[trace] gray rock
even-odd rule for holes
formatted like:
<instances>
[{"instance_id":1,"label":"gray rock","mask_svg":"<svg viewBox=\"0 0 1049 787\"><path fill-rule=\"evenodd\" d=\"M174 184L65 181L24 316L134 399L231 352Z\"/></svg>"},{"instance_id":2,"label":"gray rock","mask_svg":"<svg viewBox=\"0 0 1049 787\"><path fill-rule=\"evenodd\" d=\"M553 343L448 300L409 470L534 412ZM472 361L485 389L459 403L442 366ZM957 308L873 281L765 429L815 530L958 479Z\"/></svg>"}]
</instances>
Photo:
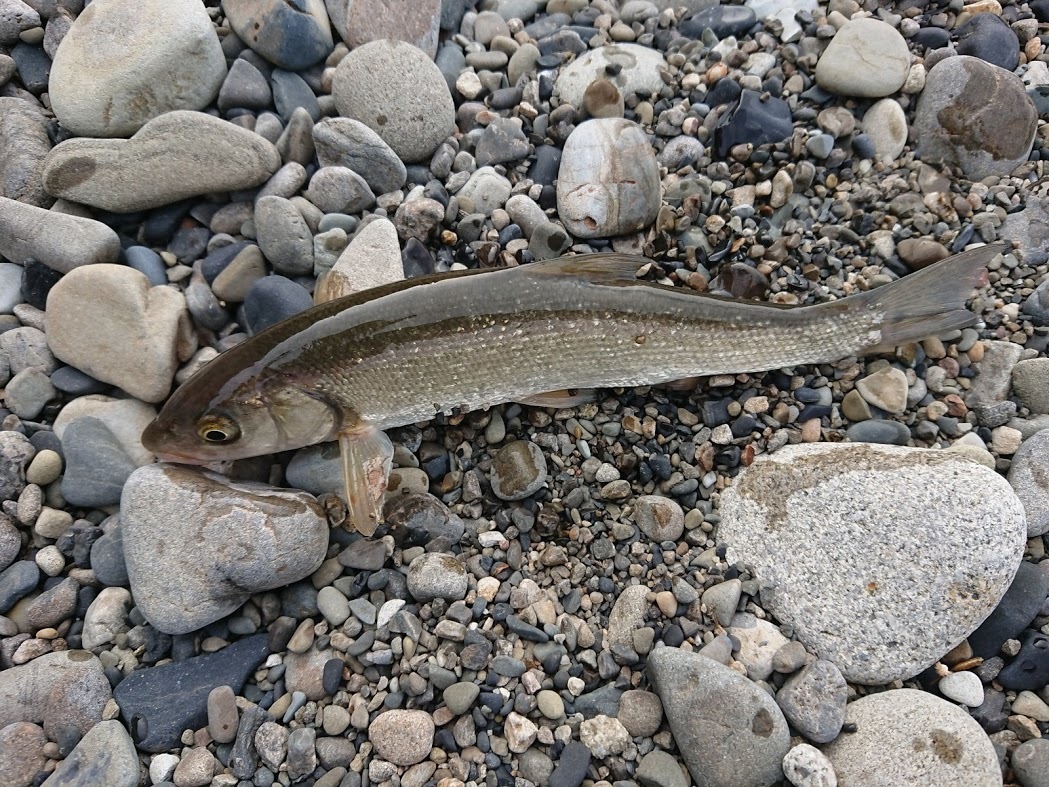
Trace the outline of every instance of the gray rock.
<instances>
[{"instance_id":1,"label":"gray rock","mask_svg":"<svg viewBox=\"0 0 1049 787\"><path fill-rule=\"evenodd\" d=\"M288 740L287 766L289 778L293 781L298 781L313 773L317 766L317 757L315 748L317 733L316 729L308 727L301 727L291 731Z\"/></svg>"},{"instance_id":2,"label":"gray rock","mask_svg":"<svg viewBox=\"0 0 1049 787\"><path fill-rule=\"evenodd\" d=\"M236 255L233 259L212 282L212 290L216 296L227 302L242 303L255 283L266 276L267 272L264 256L257 245L248 245Z\"/></svg>"},{"instance_id":3,"label":"gray rock","mask_svg":"<svg viewBox=\"0 0 1049 787\"><path fill-rule=\"evenodd\" d=\"M990 404L1005 400L1009 394L1012 370L1022 355L1023 349L1020 345L1004 341L985 341L985 355L977 366L979 372L975 378L965 401L971 407L981 404Z\"/></svg>"},{"instance_id":4,"label":"gray rock","mask_svg":"<svg viewBox=\"0 0 1049 787\"><path fill-rule=\"evenodd\" d=\"M519 123L509 118L497 118L485 128L477 142L475 153L477 164L481 167L512 162L525 158L530 154L531 147Z\"/></svg>"},{"instance_id":5,"label":"gray rock","mask_svg":"<svg viewBox=\"0 0 1049 787\"><path fill-rule=\"evenodd\" d=\"M272 91L264 75L252 64L244 58L237 58L232 64L220 90L217 102L218 108L224 112L232 108L240 108L252 110L264 110L270 107L272 100Z\"/></svg>"},{"instance_id":6,"label":"gray rock","mask_svg":"<svg viewBox=\"0 0 1049 787\"><path fill-rule=\"evenodd\" d=\"M427 553L415 558L410 564L407 579L408 591L416 600L423 603L438 598L449 600L460 600L466 596L468 585L468 577L462 563L453 555L440 553Z\"/></svg>"},{"instance_id":7,"label":"gray rock","mask_svg":"<svg viewBox=\"0 0 1049 787\"><path fill-rule=\"evenodd\" d=\"M838 30L817 63L815 77L819 86L835 94L865 98L879 98L893 94L904 85L910 66L910 54L905 39L895 28L883 21L872 18L857 18L849 21Z\"/></svg>"},{"instance_id":8,"label":"gray rock","mask_svg":"<svg viewBox=\"0 0 1049 787\"><path fill-rule=\"evenodd\" d=\"M555 84L555 93L563 101L577 108L583 107L583 96L588 86L598 78L605 78L612 82L626 99L636 93L647 99L652 94L660 92L664 85L659 71L667 69L666 60L659 51L635 44L614 44L600 47L586 52L561 69Z\"/></svg>"},{"instance_id":9,"label":"gray rock","mask_svg":"<svg viewBox=\"0 0 1049 787\"><path fill-rule=\"evenodd\" d=\"M25 664L0 671L0 729L15 722L26 721L41 724L50 739L55 740L59 729L72 725L84 735L101 720L103 709L111 697L110 685L104 674L101 662L94 656L84 650L71 650L44 654Z\"/></svg>"},{"instance_id":10,"label":"gray rock","mask_svg":"<svg viewBox=\"0 0 1049 787\"><path fill-rule=\"evenodd\" d=\"M51 627L57 628L65 619L73 614L77 604L77 598L80 588L79 583L74 579L67 577L35 598L25 610L25 619L34 631L44 628Z\"/></svg>"},{"instance_id":11,"label":"gray rock","mask_svg":"<svg viewBox=\"0 0 1049 787\"><path fill-rule=\"evenodd\" d=\"M657 750L648 753L641 759L636 772L636 777L639 783L645 787L689 787L690 781L687 775L683 771L676 758L664 751Z\"/></svg>"},{"instance_id":12,"label":"gray rock","mask_svg":"<svg viewBox=\"0 0 1049 787\"><path fill-rule=\"evenodd\" d=\"M429 494L422 493L390 494L384 507L384 518L393 532L411 534L416 538L425 537L427 551L447 550L457 545L465 532L465 525L460 517L450 511L447 506L437 498Z\"/></svg>"},{"instance_id":13,"label":"gray rock","mask_svg":"<svg viewBox=\"0 0 1049 787\"><path fill-rule=\"evenodd\" d=\"M54 147L46 158L43 174L44 188L52 195L116 212L128 212L166 205L191 196L253 188L263 182L280 167L280 158L274 146L260 136L241 127L200 112L172 111L148 121L130 140L76 138L67 140Z\"/></svg>"},{"instance_id":14,"label":"gray rock","mask_svg":"<svg viewBox=\"0 0 1049 787\"><path fill-rule=\"evenodd\" d=\"M0 573L8 568L14 561L21 549L21 540L20 533L9 516L0 516Z\"/></svg>"},{"instance_id":15,"label":"gray rock","mask_svg":"<svg viewBox=\"0 0 1049 787\"><path fill-rule=\"evenodd\" d=\"M136 787L139 783L139 761L135 745L124 726L117 719L100 722L88 731L73 750L44 782L45 787L79 787L94 784L110 787Z\"/></svg>"},{"instance_id":16,"label":"gray rock","mask_svg":"<svg viewBox=\"0 0 1049 787\"><path fill-rule=\"evenodd\" d=\"M231 687L223 685L215 688L209 693L207 702L208 732L217 743L231 743L236 739L239 723L239 711L236 704L236 696Z\"/></svg>"},{"instance_id":17,"label":"gray rock","mask_svg":"<svg viewBox=\"0 0 1049 787\"><path fill-rule=\"evenodd\" d=\"M1006 175L1027 160L1035 137L1038 114L1020 79L1011 73L974 57L961 55L940 60L929 72L916 109L914 124L918 156L931 163L943 163L960 168L968 179L977 180L992 175Z\"/></svg>"},{"instance_id":18,"label":"gray rock","mask_svg":"<svg viewBox=\"0 0 1049 787\"><path fill-rule=\"evenodd\" d=\"M787 679L783 686L776 695L776 700L787 719L798 733L817 743L828 743L838 736L845 719L848 688L845 679L834 664L824 659L818 659Z\"/></svg>"},{"instance_id":19,"label":"gray rock","mask_svg":"<svg viewBox=\"0 0 1049 787\"><path fill-rule=\"evenodd\" d=\"M1010 762L1014 773L1024 787L1047 787L1049 783L1049 740L1042 738L1035 738L1022 743L1013 750Z\"/></svg>"},{"instance_id":20,"label":"gray rock","mask_svg":"<svg viewBox=\"0 0 1049 787\"><path fill-rule=\"evenodd\" d=\"M547 480L547 463L542 451L538 446L529 441L520 440L511 443L499 449L492 458L491 469L491 484L493 493L501 500L510 501L525 499L539 490Z\"/></svg>"},{"instance_id":21,"label":"gray rock","mask_svg":"<svg viewBox=\"0 0 1049 787\"><path fill-rule=\"evenodd\" d=\"M30 420L34 419L40 414L47 402L55 398L58 393L50 381L49 377L38 369L34 367L23 370L14 376L8 383L5 390L5 402L7 406L13 413L21 418Z\"/></svg>"},{"instance_id":22,"label":"gray rock","mask_svg":"<svg viewBox=\"0 0 1049 787\"><path fill-rule=\"evenodd\" d=\"M457 194L461 204L465 210L490 217L495 209L503 207L510 196L512 187L508 179L501 175L492 167L480 167L470 177Z\"/></svg>"},{"instance_id":23,"label":"gray rock","mask_svg":"<svg viewBox=\"0 0 1049 787\"><path fill-rule=\"evenodd\" d=\"M657 495L645 495L638 498L635 502L634 519L636 524L646 536L654 542L675 541L680 538L684 530L684 514L679 504L675 501L669 498Z\"/></svg>"},{"instance_id":24,"label":"gray rock","mask_svg":"<svg viewBox=\"0 0 1049 787\"><path fill-rule=\"evenodd\" d=\"M632 737L650 737L657 732L662 721L663 715L662 705L657 695L649 691L637 690L626 690L620 699L619 712L617 717Z\"/></svg>"},{"instance_id":25,"label":"gray rock","mask_svg":"<svg viewBox=\"0 0 1049 787\"><path fill-rule=\"evenodd\" d=\"M1019 255L1026 265L1041 265L1049 258L1049 200L1039 195L1032 194L1027 197L1025 209L1007 215L1000 232L1000 237L1008 238L1019 243ZM1044 311L1031 311L1028 304L1032 307L1041 301L1033 293L1024 304L1024 313L1044 314ZM1045 292L1044 282L1036 289Z\"/></svg>"},{"instance_id":26,"label":"gray rock","mask_svg":"<svg viewBox=\"0 0 1049 787\"><path fill-rule=\"evenodd\" d=\"M46 335L38 328L27 326L8 330L0 334L0 351L6 356L11 374L17 374L28 368L36 368L49 375L57 369L58 365L48 345Z\"/></svg>"},{"instance_id":27,"label":"gray rock","mask_svg":"<svg viewBox=\"0 0 1049 787\"><path fill-rule=\"evenodd\" d=\"M14 563L0 573L0 614L6 613L21 599L37 587L40 577L40 572L35 562L30 560L23 560Z\"/></svg>"},{"instance_id":28,"label":"gray rock","mask_svg":"<svg viewBox=\"0 0 1049 787\"><path fill-rule=\"evenodd\" d=\"M475 682L459 682L445 688L442 695L446 705L450 711L456 715L460 715L469 711L479 694L480 688Z\"/></svg>"},{"instance_id":29,"label":"gray rock","mask_svg":"<svg viewBox=\"0 0 1049 787\"><path fill-rule=\"evenodd\" d=\"M67 427L81 417L90 416L102 422L116 438L123 450L137 466L151 464L154 460L153 454L144 448L140 440L142 431L156 416L156 410L149 405L131 398L119 399L101 395L88 395L79 397L67 403L55 418L54 427L54 434L64 441Z\"/></svg>"},{"instance_id":30,"label":"gray rock","mask_svg":"<svg viewBox=\"0 0 1049 787\"><path fill-rule=\"evenodd\" d=\"M117 262L120 254L120 243L117 234L106 225L94 220L48 210L0 196L0 254L8 260L22 264L31 259L41 262L62 273L66 273L82 265Z\"/></svg>"},{"instance_id":31,"label":"gray rock","mask_svg":"<svg viewBox=\"0 0 1049 787\"><path fill-rule=\"evenodd\" d=\"M322 0L299 0L293 3L280 0L223 0L222 7L230 24L240 39L270 62L291 71L303 70L323 59L332 51L334 44L328 17Z\"/></svg>"},{"instance_id":32,"label":"gray rock","mask_svg":"<svg viewBox=\"0 0 1049 787\"><path fill-rule=\"evenodd\" d=\"M291 200L276 196L266 196L257 200L255 208L255 222L260 249L278 273L286 275L304 275L312 272L314 263L313 248L313 234L301 212Z\"/></svg>"},{"instance_id":33,"label":"gray rock","mask_svg":"<svg viewBox=\"0 0 1049 787\"><path fill-rule=\"evenodd\" d=\"M748 677L753 680L767 680L773 673L773 657L788 641L775 625L765 620L761 620L748 613L737 613L726 632L740 643L734 658L746 668Z\"/></svg>"},{"instance_id":34,"label":"gray rock","mask_svg":"<svg viewBox=\"0 0 1049 787\"><path fill-rule=\"evenodd\" d=\"M274 104L279 115L290 120L296 112L305 111L311 122L310 129L312 133L312 123L316 122L321 117L321 110L316 95L310 86L299 74L281 69L276 69L272 72L271 81Z\"/></svg>"},{"instance_id":35,"label":"gray rock","mask_svg":"<svg viewBox=\"0 0 1049 787\"><path fill-rule=\"evenodd\" d=\"M384 40L370 42L353 50L338 65L332 85L332 94L340 114L360 121L377 133L405 162L411 163L428 158L453 130L455 122L453 102L445 80L436 66L421 50L407 43Z\"/></svg>"},{"instance_id":36,"label":"gray rock","mask_svg":"<svg viewBox=\"0 0 1049 787\"><path fill-rule=\"evenodd\" d=\"M1020 361L1012 368L1011 377L1013 391L1030 411L1035 414L1044 414L1049 413L1049 358L1034 358Z\"/></svg>"},{"instance_id":37,"label":"gray rock","mask_svg":"<svg viewBox=\"0 0 1049 787\"><path fill-rule=\"evenodd\" d=\"M37 776L43 772L47 759L43 750L48 741L47 736L39 725L28 722L16 722L0 729L0 782L9 787L29 787L34 784ZM2 13L2 4L0 4L0 13Z\"/></svg>"},{"instance_id":38,"label":"gray rock","mask_svg":"<svg viewBox=\"0 0 1049 787\"><path fill-rule=\"evenodd\" d=\"M397 229L392 222L384 218L377 218L360 229L339 256L331 270L318 284L319 296L314 299L320 302L403 280L404 274ZM341 463L337 468L329 467L327 473L336 475L334 488L342 489ZM338 462L337 449L332 457Z\"/></svg>"},{"instance_id":39,"label":"gray rock","mask_svg":"<svg viewBox=\"0 0 1049 787\"><path fill-rule=\"evenodd\" d=\"M312 497L304 493L273 489L260 484L231 482L215 474L162 464L142 467L129 478L120 501L125 557L135 602L142 614L159 630L173 634L191 632L236 610L253 593L284 586L310 575L323 562L328 542L328 527L323 510Z\"/></svg>"},{"instance_id":40,"label":"gray rock","mask_svg":"<svg viewBox=\"0 0 1049 787\"><path fill-rule=\"evenodd\" d=\"M302 108L296 108L291 113L286 126L275 144L282 161L289 163L293 162L304 166L311 163L315 153L312 136L314 122L308 111Z\"/></svg>"},{"instance_id":41,"label":"gray rock","mask_svg":"<svg viewBox=\"0 0 1049 787\"><path fill-rule=\"evenodd\" d=\"M382 0L325 0L329 16L345 42L353 49L370 42L385 39L393 39L407 42L422 50L432 59L436 54L442 7L441 0L419 0L409 3L388 4Z\"/></svg>"},{"instance_id":42,"label":"gray rock","mask_svg":"<svg viewBox=\"0 0 1049 787\"><path fill-rule=\"evenodd\" d=\"M663 704L664 710L678 748L697 787L750 787L773 784L782 778L781 762L789 747L790 738L786 720L768 693L736 672L700 655L662 646L652 651L647 662L648 675Z\"/></svg>"},{"instance_id":43,"label":"gray rock","mask_svg":"<svg viewBox=\"0 0 1049 787\"><path fill-rule=\"evenodd\" d=\"M218 93L226 74L225 56L209 15L197 0L143 0L135 3L112 2L89 6L79 15L58 48L50 73L49 92L52 108L63 126L82 137L118 137L132 135L150 120L173 110L203 110Z\"/></svg>"},{"instance_id":44,"label":"gray rock","mask_svg":"<svg viewBox=\"0 0 1049 787\"><path fill-rule=\"evenodd\" d=\"M882 99L871 106L864 114L862 124L862 131L870 137L874 145L876 154L880 160L895 160L903 152L907 139L908 129L905 112L899 103L893 99Z\"/></svg>"},{"instance_id":45,"label":"gray rock","mask_svg":"<svg viewBox=\"0 0 1049 787\"><path fill-rule=\"evenodd\" d=\"M129 630L128 614L133 604L130 592L124 587L112 587L102 589L85 614L82 641L84 649L93 650L116 642L118 637Z\"/></svg>"},{"instance_id":46,"label":"gray rock","mask_svg":"<svg viewBox=\"0 0 1049 787\"><path fill-rule=\"evenodd\" d=\"M363 123L351 118L335 117L322 120L313 127L313 137L320 167L339 166L351 169L363 177L375 194L384 194L401 188L406 180L406 168L391 147L374 131Z\"/></svg>"},{"instance_id":47,"label":"gray rock","mask_svg":"<svg viewBox=\"0 0 1049 787\"><path fill-rule=\"evenodd\" d=\"M731 622L736 613L737 606L742 593L742 582L735 578L711 586L704 590L701 598L702 604L706 606L716 621L725 626Z\"/></svg>"},{"instance_id":48,"label":"gray rock","mask_svg":"<svg viewBox=\"0 0 1049 787\"><path fill-rule=\"evenodd\" d=\"M867 696L849 704L845 722L856 725L856 732L839 737L823 749L842 784L873 787L887 784L964 785L975 787L990 787L1002 784L1002 775L993 746L977 722L961 709L928 693L912 689L897 689Z\"/></svg>"},{"instance_id":49,"label":"gray rock","mask_svg":"<svg viewBox=\"0 0 1049 787\"><path fill-rule=\"evenodd\" d=\"M630 585L621 590L609 615L607 639L610 645L631 645L634 632L644 626L644 620L649 607L647 597L649 590L645 585Z\"/></svg>"},{"instance_id":50,"label":"gray rock","mask_svg":"<svg viewBox=\"0 0 1049 787\"><path fill-rule=\"evenodd\" d=\"M76 269L65 276L52 288L48 296L47 325L48 341L56 357L97 379L116 385L143 401L158 402L167 397L179 359L178 350L182 333L188 329L185 298L177 290L167 287L151 287L147 278L135 269L116 265L92 265Z\"/></svg>"},{"instance_id":51,"label":"gray rock","mask_svg":"<svg viewBox=\"0 0 1049 787\"><path fill-rule=\"evenodd\" d=\"M24 301L21 292L21 281L23 273L23 266L12 263L0 262L0 315L12 315L15 307ZM6 382L7 374L0 369L0 382Z\"/></svg>"},{"instance_id":52,"label":"gray rock","mask_svg":"<svg viewBox=\"0 0 1049 787\"><path fill-rule=\"evenodd\" d=\"M1016 571L1027 535L1021 503L1004 480L992 470L956 454L891 446L845 443L788 446L753 463L721 497L718 543L727 546L727 559L751 564L761 585L762 605L782 623L791 624L801 642L839 667L847 679L860 683L880 684L912 676L929 666L973 631L995 607Z\"/></svg>"},{"instance_id":53,"label":"gray rock","mask_svg":"<svg viewBox=\"0 0 1049 787\"><path fill-rule=\"evenodd\" d=\"M937 682L937 689L944 697L965 706L972 708L980 706L984 701L984 691L981 679L976 673L968 670L963 670L949 673Z\"/></svg>"},{"instance_id":54,"label":"gray rock","mask_svg":"<svg viewBox=\"0 0 1049 787\"><path fill-rule=\"evenodd\" d=\"M0 431L0 500L15 500L26 486L26 467L36 454L36 450L27 438L19 432L9 431Z\"/></svg>"},{"instance_id":55,"label":"gray rock","mask_svg":"<svg viewBox=\"0 0 1049 787\"><path fill-rule=\"evenodd\" d=\"M42 189L41 178L45 157L52 147L47 132L47 120L38 107L28 101L12 97L0 97L0 197L16 200L27 205L47 208L54 200ZM5 213L0 208L0 217Z\"/></svg>"},{"instance_id":56,"label":"gray rock","mask_svg":"<svg viewBox=\"0 0 1049 787\"><path fill-rule=\"evenodd\" d=\"M258 728L255 735L254 744L263 763L273 771L277 771L286 758L287 751L288 729L279 724L269 721L264 721Z\"/></svg>"},{"instance_id":57,"label":"gray rock","mask_svg":"<svg viewBox=\"0 0 1049 787\"><path fill-rule=\"evenodd\" d=\"M1017 496L1023 505L1026 516L1027 532L1028 537L1039 536L1049 532L1049 481L1045 469L1049 464L1049 430L1042 430L1025 440L1013 457L1007 478Z\"/></svg>"},{"instance_id":58,"label":"gray rock","mask_svg":"<svg viewBox=\"0 0 1049 787\"><path fill-rule=\"evenodd\" d=\"M368 728L369 739L375 748L376 753L385 760L399 766L408 766L420 762L428 756L433 745L435 726L429 713L419 710L391 710L380 714L372 721Z\"/></svg>"},{"instance_id":59,"label":"gray rock","mask_svg":"<svg viewBox=\"0 0 1049 787\"><path fill-rule=\"evenodd\" d=\"M606 118L587 121L577 126L565 143L556 185L558 216L569 232L580 238L610 237L627 234L644 228L653 222L661 204L659 170L653 150L640 126L626 119Z\"/></svg>"},{"instance_id":60,"label":"gray rock","mask_svg":"<svg viewBox=\"0 0 1049 787\"><path fill-rule=\"evenodd\" d=\"M15 44L19 39L19 33L41 26L41 18L36 10L20 0L4 0L0 5L0 45L7 46Z\"/></svg>"},{"instance_id":61,"label":"gray rock","mask_svg":"<svg viewBox=\"0 0 1049 787\"><path fill-rule=\"evenodd\" d=\"M375 197L364 178L352 170L342 166L333 166L319 168L311 179L304 196L325 213L333 213L356 214L373 207L375 203Z\"/></svg>"}]
</instances>

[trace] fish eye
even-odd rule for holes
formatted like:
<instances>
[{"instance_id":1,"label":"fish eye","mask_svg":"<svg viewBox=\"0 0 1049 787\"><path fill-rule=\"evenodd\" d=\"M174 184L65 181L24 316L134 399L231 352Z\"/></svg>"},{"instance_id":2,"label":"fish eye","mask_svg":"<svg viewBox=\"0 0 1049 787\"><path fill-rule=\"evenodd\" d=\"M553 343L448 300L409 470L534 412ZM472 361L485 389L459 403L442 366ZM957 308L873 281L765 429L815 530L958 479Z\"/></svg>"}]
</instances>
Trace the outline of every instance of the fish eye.
<instances>
[{"instance_id":1,"label":"fish eye","mask_svg":"<svg viewBox=\"0 0 1049 787\"><path fill-rule=\"evenodd\" d=\"M240 428L231 418L218 414L209 414L202 417L197 423L197 433L200 438L209 443L221 444L233 442L240 437Z\"/></svg>"}]
</instances>

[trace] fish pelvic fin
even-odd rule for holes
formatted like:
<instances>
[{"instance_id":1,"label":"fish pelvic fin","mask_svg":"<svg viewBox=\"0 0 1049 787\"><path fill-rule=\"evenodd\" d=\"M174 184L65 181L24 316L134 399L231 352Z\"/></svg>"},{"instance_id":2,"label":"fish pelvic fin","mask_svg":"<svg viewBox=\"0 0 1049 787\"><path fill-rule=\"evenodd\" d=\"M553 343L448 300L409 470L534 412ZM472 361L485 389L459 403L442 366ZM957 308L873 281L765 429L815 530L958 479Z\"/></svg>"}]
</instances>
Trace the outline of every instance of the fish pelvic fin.
<instances>
[{"instance_id":1,"label":"fish pelvic fin","mask_svg":"<svg viewBox=\"0 0 1049 787\"><path fill-rule=\"evenodd\" d=\"M360 425L338 433L347 507L346 529L358 532L365 536L372 536L382 520L383 503L392 466L393 446L388 437L380 430L370 425Z\"/></svg>"},{"instance_id":2,"label":"fish pelvic fin","mask_svg":"<svg viewBox=\"0 0 1049 787\"><path fill-rule=\"evenodd\" d=\"M596 389L576 389L574 393L568 390L558 390L536 394L529 396L516 398L518 403L534 407L566 409L593 402L598 399L598 393Z\"/></svg>"},{"instance_id":3,"label":"fish pelvic fin","mask_svg":"<svg viewBox=\"0 0 1049 787\"><path fill-rule=\"evenodd\" d=\"M987 284L987 263L1007 249L1006 244L996 244L972 249L950 257L887 285L865 292L859 297L868 310L882 316L877 326L880 336L876 342L860 349L859 354L871 354L890 351L894 348L976 323L979 319L978 315L966 308L966 303L973 291Z\"/></svg>"}]
</instances>

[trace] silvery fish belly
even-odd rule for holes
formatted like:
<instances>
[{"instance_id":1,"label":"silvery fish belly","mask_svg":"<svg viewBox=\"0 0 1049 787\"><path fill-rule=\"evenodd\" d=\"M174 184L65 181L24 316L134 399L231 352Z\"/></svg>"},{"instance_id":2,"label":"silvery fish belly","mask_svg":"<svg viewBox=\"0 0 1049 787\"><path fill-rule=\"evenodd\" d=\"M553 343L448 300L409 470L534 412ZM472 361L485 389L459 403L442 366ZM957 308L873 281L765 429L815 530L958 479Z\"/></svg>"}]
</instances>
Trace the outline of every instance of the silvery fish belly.
<instances>
[{"instance_id":1,"label":"silvery fish belly","mask_svg":"<svg viewBox=\"0 0 1049 787\"><path fill-rule=\"evenodd\" d=\"M464 272L407 280L324 303L265 330L215 359L178 389L143 434L143 445L165 460L205 464L267 454L337 439L340 443L350 523L360 531L371 534L378 524L393 448L381 430L429 419L438 412L475 409L504 402L526 400L557 389L647 385L702 375L754 372L878 351L972 324L978 318L964 306L973 289L985 283L985 266L1003 247L981 247L952 257L889 285L836 301L796 308L735 301L640 280L636 275L647 259L614 254L577 256L506 269Z\"/></svg>"}]
</instances>

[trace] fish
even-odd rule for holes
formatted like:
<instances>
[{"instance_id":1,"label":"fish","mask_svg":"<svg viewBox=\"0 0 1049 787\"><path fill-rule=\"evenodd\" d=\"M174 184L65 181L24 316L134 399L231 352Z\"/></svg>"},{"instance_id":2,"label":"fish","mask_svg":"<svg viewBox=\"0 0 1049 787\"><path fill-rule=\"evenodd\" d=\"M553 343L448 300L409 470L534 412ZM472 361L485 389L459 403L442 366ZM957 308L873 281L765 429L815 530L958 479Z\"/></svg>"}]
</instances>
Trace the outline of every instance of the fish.
<instances>
[{"instance_id":1,"label":"fish","mask_svg":"<svg viewBox=\"0 0 1049 787\"><path fill-rule=\"evenodd\" d=\"M339 443L349 527L370 536L379 524L394 448L383 430L433 419L436 414L476 410L511 401L558 402L552 391L653 385L700 376L757 372L880 352L978 322L978 316L965 307L969 295L987 282L985 265L1005 248L998 244L965 251L883 286L837 300L792 307L753 301L733 300L641 279L637 274L650 260L622 254L594 254L565 257L509 268L461 271L409 279L323 303L271 326L216 357L179 387L142 434L142 444L162 461L205 464L270 454L335 440Z\"/></svg>"}]
</instances>

